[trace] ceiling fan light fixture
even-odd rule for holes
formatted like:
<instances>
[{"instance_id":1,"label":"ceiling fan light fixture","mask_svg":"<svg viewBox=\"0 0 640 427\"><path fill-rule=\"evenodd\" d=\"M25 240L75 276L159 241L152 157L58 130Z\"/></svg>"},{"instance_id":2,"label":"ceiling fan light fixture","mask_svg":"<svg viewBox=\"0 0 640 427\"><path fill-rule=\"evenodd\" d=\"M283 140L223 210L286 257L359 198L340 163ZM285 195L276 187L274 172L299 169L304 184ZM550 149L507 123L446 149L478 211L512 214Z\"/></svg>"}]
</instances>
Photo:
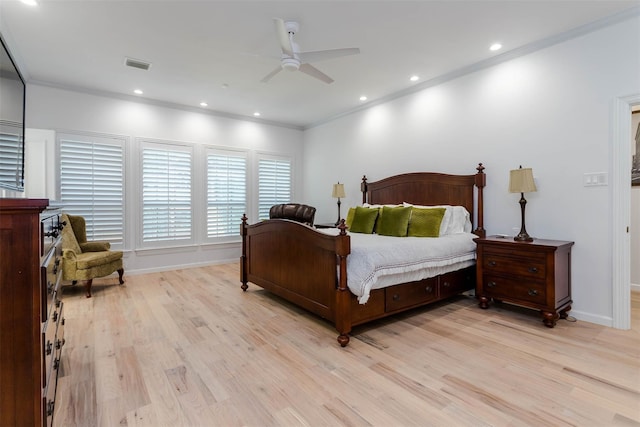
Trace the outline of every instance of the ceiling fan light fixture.
<instances>
[{"instance_id":1,"label":"ceiling fan light fixture","mask_svg":"<svg viewBox=\"0 0 640 427\"><path fill-rule=\"evenodd\" d=\"M300 66L300 62L298 59L294 58L283 58L281 62L282 67L284 70L291 71L296 71L298 70Z\"/></svg>"}]
</instances>

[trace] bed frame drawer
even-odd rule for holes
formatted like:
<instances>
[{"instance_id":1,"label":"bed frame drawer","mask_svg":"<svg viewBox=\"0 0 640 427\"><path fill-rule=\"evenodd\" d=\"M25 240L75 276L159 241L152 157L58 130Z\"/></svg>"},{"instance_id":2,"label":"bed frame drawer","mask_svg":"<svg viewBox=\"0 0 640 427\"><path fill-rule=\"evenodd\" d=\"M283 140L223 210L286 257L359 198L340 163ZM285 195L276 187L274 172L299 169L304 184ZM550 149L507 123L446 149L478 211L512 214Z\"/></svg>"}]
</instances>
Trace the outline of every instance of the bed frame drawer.
<instances>
[{"instance_id":1,"label":"bed frame drawer","mask_svg":"<svg viewBox=\"0 0 640 427\"><path fill-rule=\"evenodd\" d=\"M439 276L438 297L439 299L443 299L458 295L475 287L476 279L475 271L476 272L475 265L461 270L460 270L444 274Z\"/></svg>"},{"instance_id":2,"label":"bed frame drawer","mask_svg":"<svg viewBox=\"0 0 640 427\"><path fill-rule=\"evenodd\" d=\"M385 308L387 312L405 309L412 306L416 306L437 299L437 294L438 282L437 278L431 278L413 282L404 286L398 285L385 288Z\"/></svg>"}]
</instances>

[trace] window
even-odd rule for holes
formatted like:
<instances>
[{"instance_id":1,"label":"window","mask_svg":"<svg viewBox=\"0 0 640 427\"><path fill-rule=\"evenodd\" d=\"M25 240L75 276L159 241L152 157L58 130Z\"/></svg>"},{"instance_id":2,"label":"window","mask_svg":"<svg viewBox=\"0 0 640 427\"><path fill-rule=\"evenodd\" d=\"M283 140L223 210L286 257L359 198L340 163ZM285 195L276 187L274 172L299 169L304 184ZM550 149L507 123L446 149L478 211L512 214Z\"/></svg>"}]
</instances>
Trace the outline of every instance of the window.
<instances>
[{"instance_id":1,"label":"window","mask_svg":"<svg viewBox=\"0 0 640 427\"><path fill-rule=\"evenodd\" d=\"M273 205L290 202L291 198L291 160L286 158L264 157L258 161L258 220L268 219L270 209Z\"/></svg>"},{"instance_id":2,"label":"window","mask_svg":"<svg viewBox=\"0 0 640 427\"><path fill-rule=\"evenodd\" d=\"M86 222L87 240L107 240L115 247L123 245L124 216L123 207L123 181L124 141L119 139L79 135L68 135L60 134L58 138L60 165L60 199L66 212L84 217Z\"/></svg>"},{"instance_id":3,"label":"window","mask_svg":"<svg viewBox=\"0 0 640 427\"><path fill-rule=\"evenodd\" d=\"M191 178L192 162L192 148L185 146L166 144L160 144L143 142L142 149L142 242L158 242L176 240L190 240L192 236Z\"/></svg>"},{"instance_id":4,"label":"window","mask_svg":"<svg viewBox=\"0 0 640 427\"><path fill-rule=\"evenodd\" d=\"M246 211L246 155L242 153L233 153L215 150L207 150L207 237L211 238L227 236L239 236L239 226L242 216Z\"/></svg>"}]
</instances>

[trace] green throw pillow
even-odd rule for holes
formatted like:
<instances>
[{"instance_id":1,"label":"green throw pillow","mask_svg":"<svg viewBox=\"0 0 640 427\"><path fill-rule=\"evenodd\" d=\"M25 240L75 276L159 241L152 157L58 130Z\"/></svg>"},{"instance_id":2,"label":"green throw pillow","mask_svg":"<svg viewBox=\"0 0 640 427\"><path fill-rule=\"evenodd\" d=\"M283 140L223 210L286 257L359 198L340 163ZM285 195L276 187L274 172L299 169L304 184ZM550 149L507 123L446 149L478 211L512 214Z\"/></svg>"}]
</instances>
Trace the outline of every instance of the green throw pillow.
<instances>
[{"instance_id":1,"label":"green throw pillow","mask_svg":"<svg viewBox=\"0 0 640 427\"><path fill-rule=\"evenodd\" d=\"M373 209L357 206L355 209L355 211L351 226L348 231L358 233L372 234L379 212L378 209Z\"/></svg>"},{"instance_id":2,"label":"green throw pillow","mask_svg":"<svg viewBox=\"0 0 640 427\"><path fill-rule=\"evenodd\" d=\"M407 230L412 207L393 207L383 206L376 229L377 234L381 235L401 237L407 236Z\"/></svg>"},{"instance_id":3,"label":"green throw pillow","mask_svg":"<svg viewBox=\"0 0 640 427\"><path fill-rule=\"evenodd\" d=\"M411 218L408 227L408 236L419 237L439 237L439 232L441 223L446 210L445 208L436 208L422 209L413 207L412 209Z\"/></svg>"},{"instance_id":4,"label":"green throw pillow","mask_svg":"<svg viewBox=\"0 0 640 427\"><path fill-rule=\"evenodd\" d=\"M349 208L345 221L346 226L350 229L353 222L354 217L356 209L355 207L350 207L352 208Z\"/></svg>"}]
</instances>

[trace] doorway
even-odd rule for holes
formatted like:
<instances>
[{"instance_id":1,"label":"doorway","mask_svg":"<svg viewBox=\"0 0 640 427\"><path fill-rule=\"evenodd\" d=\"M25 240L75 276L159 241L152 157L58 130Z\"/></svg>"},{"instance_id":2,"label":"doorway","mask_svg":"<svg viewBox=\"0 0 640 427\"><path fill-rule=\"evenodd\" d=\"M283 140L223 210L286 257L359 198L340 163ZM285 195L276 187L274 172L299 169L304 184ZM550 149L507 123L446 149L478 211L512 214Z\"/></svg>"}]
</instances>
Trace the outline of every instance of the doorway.
<instances>
[{"instance_id":1,"label":"doorway","mask_svg":"<svg viewBox=\"0 0 640 427\"><path fill-rule=\"evenodd\" d=\"M631 149L630 145L631 111L640 106L640 94L616 99L612 106L611 180L612 184L612 240L611 244L612 256L612 327L620 329L631 329L631 282L630 247L631 191Z\"/></svg>"},{"instance_id":2,"label":"doorway","mask_svg":"<svg viewBox=\"0 0 640 427\"><path fill-rule=\"evenodd\" d=\"M631 228L630 243L630 260L636 260L640 259L640 105L635 105L631 107L631 142L632 164L632 183L630 199L631 207L631 213L630 224ZM630 296L631 304L631 329L640 330L640 263L636 262L630 262L631 271L630 275L631 283L631 292Z\"/></svg>"}]
</instances>

